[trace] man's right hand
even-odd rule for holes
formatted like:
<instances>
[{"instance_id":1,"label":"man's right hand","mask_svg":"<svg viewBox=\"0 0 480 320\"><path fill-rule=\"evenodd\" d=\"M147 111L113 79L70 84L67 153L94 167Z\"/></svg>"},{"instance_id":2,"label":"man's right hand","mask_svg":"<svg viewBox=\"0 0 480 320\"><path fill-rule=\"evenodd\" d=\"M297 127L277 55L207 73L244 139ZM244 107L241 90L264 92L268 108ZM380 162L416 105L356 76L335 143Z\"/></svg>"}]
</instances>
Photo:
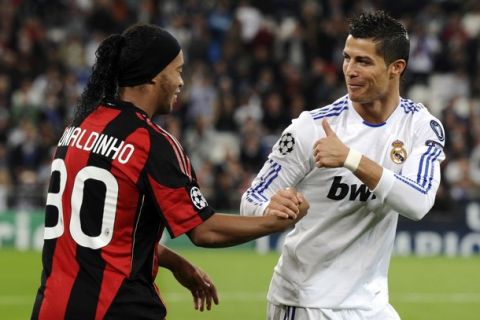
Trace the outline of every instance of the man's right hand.
<instances>
[{"instance_id":1,"label":"man's right hand","mask_svg":"<svg viewBox=\"0 0 480 320\"><path fill-rule=\"evenodd\" d=\"M298 220L305 216L309 208L309 204L302 194L296 191L296 189L288 187L288 188L279 190L271 197L270 202L266 208L265 207L264 215L273 215L282 218L289 219Z\"/></svg>"},{"instance_id":2,"label":"man's right hand","mask_svg":"<svg viewBox=\"0 0 480 320\"><path fill-rule=\"evenodd\" d=\"M260 217L256 216L238 216L230 214L215 213L205 221L188 232L188 235L195 245L205 247L227 247L246 242L272 233L285 231L306 215L309 208L309 205L305 198L293 188L288 188L279 191L272 197L264 215Z\"/></svg>"}]
</instances>

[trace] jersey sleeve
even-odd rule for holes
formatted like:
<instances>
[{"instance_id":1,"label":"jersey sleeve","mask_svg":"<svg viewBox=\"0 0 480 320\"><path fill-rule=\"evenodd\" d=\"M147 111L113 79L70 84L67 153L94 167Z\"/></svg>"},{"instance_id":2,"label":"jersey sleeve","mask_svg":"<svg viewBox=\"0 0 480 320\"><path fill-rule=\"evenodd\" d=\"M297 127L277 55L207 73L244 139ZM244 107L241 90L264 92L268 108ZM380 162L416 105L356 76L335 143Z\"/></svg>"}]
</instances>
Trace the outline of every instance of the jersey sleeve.
<instances>
[{"instance_id":1,"label":"jersey sleeve","mask_svg":"<svg viewBox=\"0 0 480 320\"><path fill-rule=\"evenodd\" d=\"M171 135L163 131L156 135L152 139L152 145L146 168L145 177L147 187L147 191L151 196L157 210L161 216L171 236L176 237L193 229L214 214L214 210L209 206L198 185L195 177L195 173L189 159L185 154L180 144Z\"/></svg>"},{"instance_id":2,"label":"jersey sleeve","mask_svg":"<svg viewBox=\"0 0 480 320\"><path fill-rule=\"evenodd\" d=\"M440 173L440 163L446 158L443 150L445 141L445 134L442 124L438 120L431 116L415 125L416 131L413 141L413 147L410 155L405 162L400 173L397 174L390 170L384 168L381 179L373 192L382 200L400 214L408 218L415 220L419 220L425 216L434 204L435 196L441 180Z\"/></svg>"},{"instance_id":3,"label":"jersey sleeve","mask_svg":"<svg viewBox=\"0 0 480 320\"><path fill-rule=\"evenodd\" d=\"M261 216L268 203L270 198L277 190L288 187L295 186L312 168L312 151L314 135L312 133L315 129L315 125L309 113L304 111L298 118L293 120L291 124L284 130L281 136L274 146L262 168L254 179L250 187L242 196L240 208L241 215L250 215Z\"/></svg>"}]
</instances>

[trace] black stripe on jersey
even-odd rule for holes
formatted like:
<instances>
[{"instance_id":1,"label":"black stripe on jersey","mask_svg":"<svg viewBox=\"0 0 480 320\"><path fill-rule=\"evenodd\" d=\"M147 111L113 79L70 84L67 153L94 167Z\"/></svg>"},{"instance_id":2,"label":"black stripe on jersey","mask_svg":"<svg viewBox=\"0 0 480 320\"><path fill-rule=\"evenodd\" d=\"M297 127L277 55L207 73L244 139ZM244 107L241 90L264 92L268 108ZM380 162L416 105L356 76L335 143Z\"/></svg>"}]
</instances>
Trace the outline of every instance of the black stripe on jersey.
<instances>
[{"instance_id":1,"label":"black stripe on jersey","mask_svg":"<svg viewBox=\"0 0 480 320\"><path fill-rule=\"evenodd\" d=\"M189 194L191 189L198 186L196 182L196 174L187 157L184 153L177 141L173 138L161 128L161 132L155 131L151 132L152 141L151 142L151 149L146 167L142 177L144 181L150 180L146 172L158 183L166 187L174 189L184 188L186 194ZM213 208L208 206L200 210L196 210L200 218L204 221L208 219L214 212ZM175 234L166 220L164 213L160 207L154 204L155 211L159 212L164 226L166 227L170 235ZM154 195L155 193L150 183L146 182L144 186L147 190L146 194ZM185 171L184 165L188 165L188 172ZM155 165L160 163L163 165Z\"/></svg>"},{"instance_id":2,"label":"black stripe on jersey","mask_svg":"<svg viewBox=\"0 0 480 320\"><path fill-rule=\"evenodd\" d=\"M166 315L166 309L159 297L153 286L139 286L137 281L126 278L123 282L115 299L104 318L106 320L129 319L156 320L164 319Z\"/></svg>"},{"instance_id":3,"label":"black stripe on jersey","mask_svg":"<svg viewBox=\"0 0 480 320\"><path fill-rule=\"evenodd\" d=\"M44 246L43 250L42 257L43 266L45 274L45 278L48 278L50 276L52 268L53 257L55 249L57 238L53 239L49 239L44 241ZM52 206L46 206L45 213L45 226L55 226L59 218L59 214L58 209ZM52 179L51 178L48 192L58 193L60 186L59 187L60 182L59 179ZM65 159L68 148L66 147L57 147L54 159ZM42 285L46 284L42 280ZM55 178L55 174L51 177ZM61 178L58 175L57 178Z\"/></svg>"},{"instance_id":4,"label":"black stripe on jersey","mask_svg":"<svg viewBox=\"0 0 480 320\"><path fill-rule=\"evenodd\" d=\"M170 235L174 234L172 230L170 228L166 220L163 212L160 207L158 207L154 204L154 200L150 197L146 195L154 195L154 191L153 190L149 184L146 184L146 187L148 190L145 197L144 203L144 207L146 206L150 208L154 212L158 212L158 213L162 226L167 228L167 232L168 231ZM146 209L142 209L142 212L146 211ZM146 181L149 178L145 178Z\"/></svg>"},{"instance_id":5,"label":"black stripe on jersey","mask_svg":"<svg viewBox=\"0 0 480 320\"><path fill-rule=\"evenodd\" d=\"M95 250L77 245L76 257L80 267L78 274L71 291L65 315L65 319L95 319L96 310L99 296L101 281L103 275L103 271L106 265L101 256L101 249Z\"/></svg>"},{"instance_id":6,"label":"black stripe on jersey","mask_svg":"<svg viewBox=\"0 0 480 320\"><path fill-rule=\"evenodd\" d=\"M69 300L68 306L66 311L65 318L72 319L77 319L80 314L82 319L95 318L95 314L98 302L104 270L106 264L101 255L101 249L95 249L87 248L77 245L76 257L80 268L74 283ZM98 228L92 224L97 222L100 226L103 218L103 203L98 203L99 195L85 192L84 197L80 211L80 218L88 216L88 219L81 220L82 230L87 234L91 236L96 236L100 233ZM136 121L131 121L137 117L132 117L132 113L128 111L123 111L107 125L102 133L123 140L131 134L140 124ZM96 154L91 153L87 165L102 168L111 171L111 158ZM87 197L91 197L91 200L86 200ZM89 224L84 223L89 220ZM81 307L81 311L76 309ZM95 216L93 220L91 216Z\"/></svg>"},{"instance_id":7,"label":"black stripe on jersey","mask_svg":"<svg viewBox=\"0 0 480 320\"><path fill-rule=\"evenodd\" d=\"M153 257L152 252L154 252L157 241L152 241L152 236L158 233L159 226L161 226L162 231L165 223L161 221L161 215L155 214L156 210L152 200L149 196L145 196L143 203L142 209L137 218L137 223L135 227L135 246L133 247L132 258L132 269L131 276L135 278L140 278L149 282L153 281L152 276ZM157 238L161 238L159 234Z\"/></svg>"},{"instance_id":8,"label":"black stripe on jersey","mask_svg":"<svg viewBox=\"0 0 480 320\"><path fill-rule=\"evenodd\" d=\"M44 294L46 279L45 271L43 270L41 274L41 285L37 292L36 298L35 299L31 317L31 320L35 320L39 318L40 310L44 298Z\"/></svg>"},{"instance_id":9,"label":"black stripe on jersey","mask_svg":"<svg viewBox=\"0 0 480 320\"><path fill-rule=\"evenodd\" d=\"M165 186L173 188L182 187L191 183L191 176L188 176L183 167L183 161L181 158L186 156L184 155L177 157L176 152L180 150L175 149L174 145L165 137L163 133L152 132L151 135L152 139L151 144L152 147L150 151L147 171L156 181ZM161 166L155 165L162 162ZM149 159L155 159L152 161Z\"/></svg>"},{"instance_id":10,"label":"black stripe on jersey","mask_svg":"<svg viewBox=\"0 0 480 320\"><path fill-rule=\"evenodd\" d=\"M57 238L53 239L45 239L42 252L42 264L43 268L41 276L41 282L34 305L31 319L38 319L44 296L44 292L47 279L50 276L52 269L53 258L57 242ZM45 213L45 226L52 226L57 223L59 216L58 209L51 206L46 206ZM57 147L55 154L55 158L65 159L67 147ZM56 185L58 181L52 181L57 179L51 179L48 191L51 192L58 192L60 187Z\"/></svg>"}]
</instances>

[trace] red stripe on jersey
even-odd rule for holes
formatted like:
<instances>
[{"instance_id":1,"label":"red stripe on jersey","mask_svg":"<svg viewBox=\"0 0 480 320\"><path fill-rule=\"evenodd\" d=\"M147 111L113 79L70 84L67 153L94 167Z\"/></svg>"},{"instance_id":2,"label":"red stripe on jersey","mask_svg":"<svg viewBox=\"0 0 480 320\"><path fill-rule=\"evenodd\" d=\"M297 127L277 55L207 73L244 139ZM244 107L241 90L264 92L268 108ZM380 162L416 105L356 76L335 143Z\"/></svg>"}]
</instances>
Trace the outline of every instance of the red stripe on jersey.
<instances>
[{"instance_id":1,"label":"red stripe on jersey","mask_svg":"<svg viewBox=\"0 0 480 320\"><path fill-rule=\"evenodd\" d=\"M161 200L157 204L160 208L165 219L174 237L176 237L189 231L204 222L194 209L189 193L185 187L175 188L170 188L160 184L150 176L148 176L149 181L155 195L155 199Z\"/></svg>"},{"instance_id":2,"label":"red stripe on jersey","mask_svg":"<svg viewBox=\"0 0 480 320\"><path fill-rule=\"evenodd\" d=\"M180 151L183 163L185 168L186 174L187 175L189 176L191 182L191 169L189 165L189 160L187 156L186 156L182 146L181 145L175 137L166 131L162 129L165 133L166 134L171 138L173 142L177 147Z\"/></svg>"},{"instance_id":3,"label":"red stripe on jersey","mask_svg":"<svg viewBox=\"0 0 480 320\"><path fill-rule=\"evenodd\" d=\"M109 307L116 295L122 283L124 278L130 276L132 265L132 255L134 239L134 230L136 222L136 215L139 199L138 189L136 184L147 160L148 154L148 150L150 150L150 137L147 129L139 128L125 139L125 144L131 144L136 147L128 162L128 166L119 162L118 158L112 161L111 173L117 178L119 188L118 198L123 200L117 202L116 215L113 238L107 247L102 248L102 257L107 263L104 272L103 280L99 296L99 304L96 311L96 319L103 319Z\"/></svg>"},{"instance_id":4,"label":"red stripe on jersey","mask_svg":"<svg viewBox=\"0 0 480 320\"><path fill-rule=\"evenodd\" d=\"M179 142L169 133L160 127L159 126L160 132L167 140L171 145L176 155L180 168L185 175L188 176L190 181L192 181L192 179L190 163L187 156L185 154Z\"/></svg>"},{"instance_id":5,"label":"red stripe on jersey","mask_svg":"<svg viewBox=\"0 0 480 320\"><path fill-rule=\"evenodd\" d=\"M144 120L145 120L145 118L143 114L139 112L135 112L136 115L139 119Z\"/></svg>"},{"instance_id":6,"label":"red stripe on jersey","mask_svg":"<svg viewBox=\"0 0 480 320\"><path fill-rule=\"evenodd\" d=\"M45 293L39 315L40 320L44 319L47 320L64 318L68 302L72 288L79 270L79 266L76 257L76 253L77 245L71 236L69 228L71 215L71 196L74 183L74 179L77 174L87 163L90 153L80 149L69 146L65 158L65 162L68 163L67 169L66 186L62 198L64 230L63 235L57 238L52 264L52 270L50 275L46 281ZM121 111L99 107L82 123L81 127L85 129L100 132L103 130L107 123L114 119ZM97 119L94 123L87 120L93 116Z\"/></svg>"},{"instance_id":7,"label":"red stripe on jersey","mask_svg":"<svg viewBox=\"0 0 480 320\"><path fill-rule=\"evenodd\" d=\"M116 271L109 270L106 268L103 274L103 280L101 285L99 297L95 317L96 320L104 319L105 315L124 280L125 276L120 274Z\"/></svg>"},{"instance_id":8,"label":"red stripe on jersey","mask_svg":"<svg viewBox=\"0 0 480 320\"><path fill-rule=\"evenodd\" d=\"M190 178L191 181L192 179L192 166L189 158L187 157L186 156L187 165L188 173L190 174L188 174Z\"/></svg>"}]
</instances>

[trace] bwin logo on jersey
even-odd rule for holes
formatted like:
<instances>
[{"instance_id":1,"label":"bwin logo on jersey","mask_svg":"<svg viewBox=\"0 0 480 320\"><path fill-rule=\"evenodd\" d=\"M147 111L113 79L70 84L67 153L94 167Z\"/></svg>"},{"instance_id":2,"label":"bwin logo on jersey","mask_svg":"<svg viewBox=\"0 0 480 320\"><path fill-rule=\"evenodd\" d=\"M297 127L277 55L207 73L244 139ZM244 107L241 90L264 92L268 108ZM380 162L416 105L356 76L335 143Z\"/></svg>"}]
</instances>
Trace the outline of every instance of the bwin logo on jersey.
<instances>
[{"instance_id":1,"label":"bwin logo on jersey","mask_svg":"<svg viewBox=\"0 0 480 320\"><path fill-rule=\"evenodd\" d=\"M201 192L198 187L193 187L190 191L190 193L191 199L193 203L199 210L205 208L207 205L208 204L206 200Z\"/></svg>"},{"instance_id":2,"label":"bwin logo on jersey","mask_svg":"<svg viewBox=\"0 0 480 320\"><path fill-rule=\"evenodd\" d=\"M328 193L327 198L334 200L342 200L348 196L348 200L353 201L357 200L364 202L368 200L372 194L371 200L377 198L368 188L366 185L362 184L358 185L359 184L354 184L350 185L341 182L342 178L341 176L335 176L331 187Z\"/></svg>"},{"instance_id":3,"label":"bwin logo on jersey","mask_svg":"<svg viewBox=\"0 0 480 320\"><path fill-rule=\"evenodd\" d=\"M290 133L286 133L281 136L281 137L278 144L279 150L282 155L285 155L293 151L295 143L295 140L292 134Z\"/></svg>"}]
</instances>

